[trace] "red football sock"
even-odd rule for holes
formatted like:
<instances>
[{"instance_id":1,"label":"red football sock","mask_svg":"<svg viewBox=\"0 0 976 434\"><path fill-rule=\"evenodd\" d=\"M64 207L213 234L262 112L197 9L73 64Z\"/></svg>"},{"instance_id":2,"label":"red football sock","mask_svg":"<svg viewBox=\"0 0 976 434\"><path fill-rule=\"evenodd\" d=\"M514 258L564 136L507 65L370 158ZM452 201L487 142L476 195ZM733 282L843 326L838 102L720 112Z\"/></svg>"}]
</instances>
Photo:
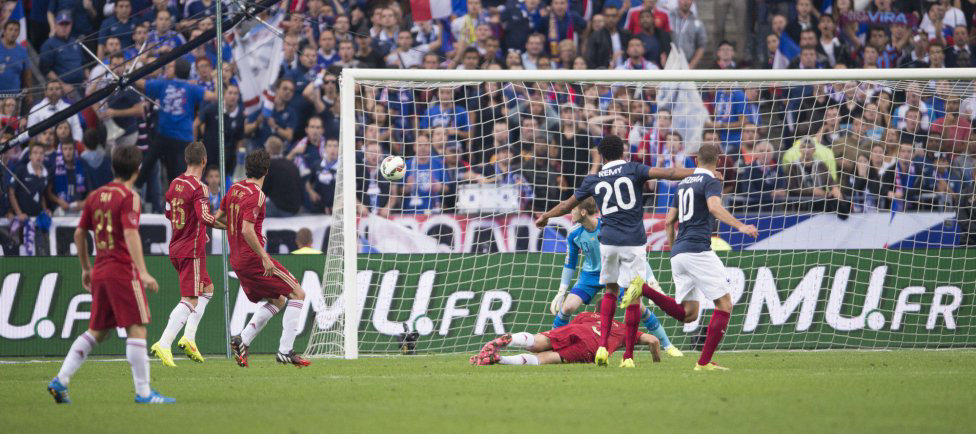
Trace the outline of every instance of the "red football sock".
<instances>
[{"instance_id":1,"label":"red football sock","mask_svg":"<svg viewBox=\"0 0 976 434\"><path fill-rule=\"evenodd\" d=\"M601 331L600 342L601 346L609 349L609 339L617 301L617 297L613 294L609 292L605 292L602 299L600 313L601 323L600 327Z\"/></svg>"},{"instance_id":2,"label":"red football sock","mask_svg":"<svg viewBox=\"0 0 976 434\"><path fill-rule=\"evenodd\" d=\"M633 358L633 352L636 341L637 332L640 322L640 304L633 304L628 306L625 312L625 346L624 359Z\"/></svg>"},{"instance_id":3,"label":"red football sock","mask_svg":"<svg viewBox=\"0 0 976 434\"><path fill-rule=\"evenodd\" d=\"M698 362L699 365L705 365L711 362L712 357L717 347L723 338L729 322L730 316L729 312L718 310L714 310L709 323L705 343Z\"/></svg>"},{"instance_id":4,"label":"red football sock","mask_svg":"<svg viewBox=\"0 0 976 434\"><path fill-rule=\"evenodd\" d=\"M662 293L655 290L646 284L643 284L643 295L650 299L670 316L680 321L684 322L686 315L685 309L672 298Z\"/></svg>"}]
</instances>

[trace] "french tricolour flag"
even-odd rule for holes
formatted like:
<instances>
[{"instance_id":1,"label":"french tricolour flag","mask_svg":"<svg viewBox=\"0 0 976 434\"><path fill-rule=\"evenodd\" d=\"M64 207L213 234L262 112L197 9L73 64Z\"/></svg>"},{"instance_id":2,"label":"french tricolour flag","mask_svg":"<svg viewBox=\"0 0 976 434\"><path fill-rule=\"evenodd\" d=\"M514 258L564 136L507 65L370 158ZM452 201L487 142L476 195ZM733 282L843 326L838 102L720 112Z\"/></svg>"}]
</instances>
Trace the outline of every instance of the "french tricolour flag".
<instances>
[{"instance_id":1,"label":"french tricolour flag","mask_svg":"<svg viewBox=\"0 0 976 434\"><path fill-rule=\"evenodd\" d=\"M9 20L17 20L20 24L20 33L18 37L17 42L21 45L26 47L27 43L26 29L27 27L26 19L22 0L17 0L16 5L9 18Z\"/></svg>"},{"instance_id":2,"label":"french tricolour flag","mask_svg":"<svg viewBox=\"0 0 976 434\"><path fill-rule=\"evenodd\" d=\"M433 19L438 19L445 18L451 15L452 11L452 4L451 0L410 0L413 21L425 21Z\"/></svg>"}]
</instances>

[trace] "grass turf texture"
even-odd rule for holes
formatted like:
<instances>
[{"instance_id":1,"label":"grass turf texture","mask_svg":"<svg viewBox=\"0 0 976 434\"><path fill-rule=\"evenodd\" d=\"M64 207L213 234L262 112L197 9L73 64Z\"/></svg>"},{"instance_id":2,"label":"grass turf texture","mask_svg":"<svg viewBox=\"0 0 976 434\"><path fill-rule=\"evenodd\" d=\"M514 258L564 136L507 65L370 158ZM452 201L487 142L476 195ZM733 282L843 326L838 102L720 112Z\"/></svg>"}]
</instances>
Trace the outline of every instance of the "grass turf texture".
<instances>
[{"instance_id":1,"label":"grass turf texture","mask_svg":"<svg viewBox=\"0 0 976 434\"><path fill-rule=\"evenodd\" d=\"M466 356L367 358L356 360L314 360L312 367L301 369L276 365L271 356L254 356L249 369L238 368L233 362L211 356L203 366L178 358L178 368L165 368L155 361L151 367L152 386L179 401L170 406L135 406L129 368L125 362L88 362L73 378L70 391L73 405L56 406L44 388L61 363L0 364L0 425L4 432L342 432L643 432L661 429L678 431L795 432L825 431L860 432L971 432L971 410L976 398L976 351L839 352L793 352L719 353L717 360L734 370L729 372L692 372L696 354L652 365L646 352L639 355L637 370L618 369L619 353L612 357L609 369L588 365L506 366L468 366Z\"/></svg>"}]
</instances>

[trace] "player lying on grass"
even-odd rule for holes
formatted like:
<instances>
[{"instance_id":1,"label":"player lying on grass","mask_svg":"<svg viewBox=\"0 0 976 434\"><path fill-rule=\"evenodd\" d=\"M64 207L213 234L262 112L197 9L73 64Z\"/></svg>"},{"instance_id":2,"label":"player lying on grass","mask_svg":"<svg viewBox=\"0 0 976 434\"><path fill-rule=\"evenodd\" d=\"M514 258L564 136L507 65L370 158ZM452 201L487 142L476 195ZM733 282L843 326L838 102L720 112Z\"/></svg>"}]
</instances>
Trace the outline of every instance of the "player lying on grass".
<instances>
[{"instance_id":1,"label":"player lying on grass","mask_svg":"<svg viewBox=\"0 0 976 434\"><path fill-rule=\"evenodd\" d=\"M630 304L643 294L672 317L688 324L698 318L700 303L706 299L714 301L715 307L708 326L705 343L700 357L694 369L698 371L727 370L710 360L724 335L729 321L732 305L729 280L722 262L711 248L711 234L716 218L743 233L754 238L759 234L755 226L743 224L723 207L721 198L722 184L715 176L719 148L712 144L703 144L699 150L698 161L699 167L694 174L681 181L672 199L666 218L666 230L671 250L671 264L676 296L672 298L667 296L658 288L647 285L638 277L628 288L621 302L622 306ZM675 222L679 228L675 236Z\"/></svg>"},{"instance_id":2,"label":"player lying on grass","mask_svg":"<svg viewBox=\"0 0 976 434\"><path fill-rule=\"evenodd\" d=\"M600 314L585 312L578 315L567 325L534 335L525 332L503 335L486 344L479 353L468 360L475 365L505 364L510 365L534 365L564 363L593 363L595 354L600 345ZM625 337L624 325L614 320L611 325L607 347L610 354L620 347ZM638 341L649 346L654 362L660 362L660 342L652 335L638 332L637 337ZM498 351L508 347L523 348L533 353L511 356L501 356Z\"/></svg>"},{"instance_id":3,"label":"player lying on grass","mask_svg":"<svg viewBox=\"0 0 976 434\"><path fill-rule=\"evenodd\" d=\"M225 227L211 214L208 187L200 181L207 163L206 147L200 142L193 142L185 148L184 155L187 168L185 173L174 179L166 194L166 217L171 221L172 231L169 252L170 259L179 276L179 287L181 298L171 313L167 324L160 338L150 349L161 361L164 366L176 367L170 347L177 334L185 325L184 334L177 344L191 360L202 363L204 359L195 342L195 335L205 309L212 296L214 287L206 269L206 245L208 238L206 227L221 229Z\"/></svg>"},{"instance_id":4,"label":"player lying on grass","mask_svg":"<svg viewBox=\"0 0 976 434\"><path fill-rule=\"evenodd\" d=\"M249 345L273 316L283 309L282 332L276 359L279 363L290 364L300 367L310 365L309 361L296 354L293 348L305 295L303 289L292 274L266 252L262 226L265 216L266 197L262 191L262 186L270 166L270 155L263 149L258 149L248 154L245 160L246 179L233 184L222 201L216 219L227 226L231 267L237 274L243 290L249 300L260 305L240 335L233 336L230 343L237 365L248 368Z\"/></svg>"},{"instance_id":5,"label":"player lying on grass","mask_svg":"<svg viewBox=\"0 0 976 434\"><path fill-rule=\"evenodd\" d=\"M555 317L553 324L554 329L567 325L574 314L582 305L588 305L592 298L605 288L599 282L600 268L600 244L598 240L601 228L601 222L597 217L597 206L595 200L591 197L584 200L572 210L571 220L575 225L567 238L567 254L558 292L550 306L550 311ZM642 305L640 319L649 332L659 340L664 351L671 357L683 357L681 351L671 344L665 331L652 311ZM581 252L583 257L579 278L568 294L565 294L578 265Z\"/></svg>"},{"instance_id":6,"label":"player lying on grass","mask_svg":"<svg viewBox=\"0 0 976 434\"><path fill-rule=\"evenodd\" d=\"M598 150L605 163L596 174L587 175L573 195L545 213L536 222L536 227L545 228L549 219L567 214L583 200L593 196L601 206L602 228L599 236L601 264L599 283L606 286L600 309L602 321L601 345L596 354L597 366L607 366L609 355L608 348L609 330L615 311L620 287L628 287L636 275L655 286L656 282L646 257L647 234L644 226L642 201L645 182L652 179L680 180L695 173L692 169L676 168L651 168L645 165L624 160L624 143L620 137L608 134L599 142ZM625 338L625 352L620 367L635 367L632 355L640 320L640 306L636 304L626 308L625 319L627 331Z\"/></svg>"},{"instance_id":7,"label":"player lying on grass","mask_svg":"<svg viewBox=\"0 0 976 434\"><path fill-rule=\"evenodd\" d=\"M150 365L146 347L147 325L150 321L150 312L144 288L158 292L158 284L148 271L145 264L139 230L141 200L133 188L142 160L142 153L134 146L115 147L112 156L114 181L92 192L87 198L74 236L82 271L82 284L85 290L91 293L91 310L88 329L73 342L56 377L48 384L47 389L57 403L71 403L67 387L71 378L84 362L97 343L101 342L118 326L126 329L126 358L130 365L136 393L134 402L150 404L170 403L176 400L164 396L150 388ZM89 259L88 231L92 231L97 255L93 268Z\"/></svg>"}]
</instances>

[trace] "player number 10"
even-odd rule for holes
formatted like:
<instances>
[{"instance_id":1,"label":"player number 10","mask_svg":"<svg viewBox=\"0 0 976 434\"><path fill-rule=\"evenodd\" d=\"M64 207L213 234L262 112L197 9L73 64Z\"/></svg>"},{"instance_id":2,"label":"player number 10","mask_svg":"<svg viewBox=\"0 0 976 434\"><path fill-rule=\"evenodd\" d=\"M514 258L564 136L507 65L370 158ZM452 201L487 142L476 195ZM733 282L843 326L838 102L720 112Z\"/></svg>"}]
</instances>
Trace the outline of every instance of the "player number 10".
<instances>
[{"instance_id":1,"label":"player number 10","mask_svg":"<svg viewBox=\"0 0 976 434\"><path fill-rule=\"evenodd\" d=\"M678 206L678 219L679 223L689 221L694 212L694 191L690 188L688 189L678 190L677 194Z\"/></svg>"},{"instance_id":2,"label":"player number 10","mask_svg":"<svg viewBox=\"0 0 976 434\"><path fill-rule=\"evenodd\" d=\"M612 189L610 182L602 181L595 186L595 191L599 196L602 189L607 194L603 194L602 215L606 216L618 211L618 207L609 205L611 189L613 191L616 203L621 208L625 210L632 209L636 204L637 200L633 184L629 178L622 177L616 179L613 183ZM624 202L623 197L622 187L627 187L628 195L629 202Z\"/></svg>"}]
</instances>

